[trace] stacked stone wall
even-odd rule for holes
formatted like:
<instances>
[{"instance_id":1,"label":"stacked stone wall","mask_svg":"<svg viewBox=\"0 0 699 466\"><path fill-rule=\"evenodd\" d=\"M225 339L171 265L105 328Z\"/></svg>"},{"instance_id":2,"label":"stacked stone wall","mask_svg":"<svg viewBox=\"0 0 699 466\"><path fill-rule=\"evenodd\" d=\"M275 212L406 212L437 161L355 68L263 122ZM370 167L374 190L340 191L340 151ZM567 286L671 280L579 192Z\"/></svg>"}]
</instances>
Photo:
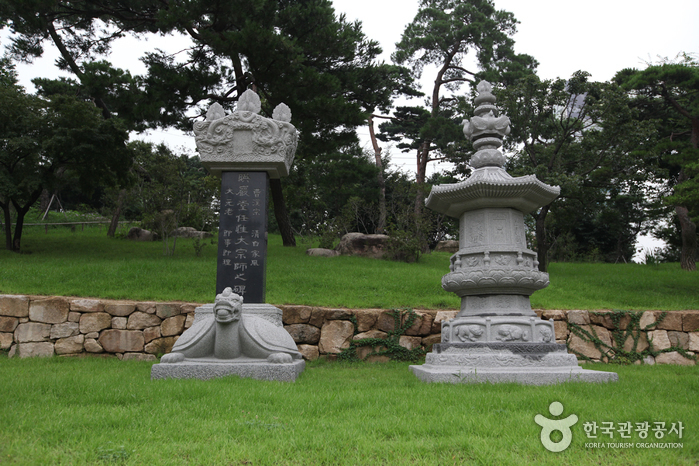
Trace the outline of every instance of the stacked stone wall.
<instances>
[{"instance_id":1,"label":"stacked stone wall","mask_svg":"<svg viewBox=\"0 0 699 466\"><path fill-rule=\"evenodd\" d=\"M13 295L0 295L0 349L8 351L10 357L101 355L127 360L156 360L157 356L169 352L177 339L193 322L196 303L123 301L100 299ZM312 360L322 357L334 358L354 340L365 338L381 338L394 331L395 319L392 311L376 309L332 309L304 306L278 305L282 309L284 326L294 339L305 359ZM651 330L641 331L635 349L640 352L652 344L655 351L679 348L692 358L699 352L699 311L670 311L661 319L662 311L644 311L639 322L641 330L660 320ZM589 331L611 347L617 345L611 334L615 327L611 314L577 310L544 310L536 313L546 320L553 319L557 343L567 343L569 351L586 360L606 360L595 344L580 337L570 329L572 324ZM457 311L417 310L415 321L400 338L400 345L410 349L421 347L429 351L432 345L441 341L441 323L456 316ZM696 364L677 351L668 351L646 360L647 363ZM629 351L633 342L630 338L623 344ZM621 318L620 326L624 328L628 318Z\"/></svg>"}]
</instances>

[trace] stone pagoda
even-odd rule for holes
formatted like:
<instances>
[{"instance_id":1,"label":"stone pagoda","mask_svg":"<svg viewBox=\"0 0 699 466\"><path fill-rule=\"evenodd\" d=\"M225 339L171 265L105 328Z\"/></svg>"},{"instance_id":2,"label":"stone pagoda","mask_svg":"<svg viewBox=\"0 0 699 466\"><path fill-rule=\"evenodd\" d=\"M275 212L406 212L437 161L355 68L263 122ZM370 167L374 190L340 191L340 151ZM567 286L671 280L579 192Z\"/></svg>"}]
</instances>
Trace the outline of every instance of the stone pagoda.
<instances>
[{"instance_id":1,"label":"stone pagoda","mask_svg":"<svg viewBox=\"0 0 699 466\"><path fill-rule=\"evenodd\" d=\"M215 302L197 308L193 325L182 334L169 354L164 355L158 364L152 366L151 379L176 378L195 378L206 379L228 375L267 380L294 381L306 366L293 339L283 327L281 310L265 302L266 276L268 193L269 179L288 175L297 148L297 130L291 123L291 111L283 102L275 108L271 119L260 115L261 103L259 95L248 89L240 97L235 111L228 116L219 104L211 105L205 121L194 123L195 139L202 163L211 173L221 177L221 193Z\"/></svg>"},{"instance_id":2,"label":"stone pagoda","mask_svg":"<svg viewBox=\"0 0 699 466\"><path fill-rule=\"evenodd\" d=\"M553 321L540 320L531 308L529 295L549 285L548 273L539 271L536 253L526 247L524 215L552 202L560 194L560 188L544 184L534 176L512 177L503 168L506 160L500 149L503 139L510 131L510 119L498 111L490 83L483 81L477 87L475 116L464 123L464 135L471 140L476 151L469 163L474 171L468 179L459 183L434 186L425 205L436 211L459 219L459 250L451 257L450 272L441 279L443 288L461 297L461 309L456 318L442 324L442 342L433 346L433 351L426 355L426 364L410 368L422 381L459 383L480 382L516 382L528 384L549 384L571 380L595 382L616 381L618 377L616 373L582 370L575 355L568 354L566 345L556 343Z\"/></svg>"}]
</instances>

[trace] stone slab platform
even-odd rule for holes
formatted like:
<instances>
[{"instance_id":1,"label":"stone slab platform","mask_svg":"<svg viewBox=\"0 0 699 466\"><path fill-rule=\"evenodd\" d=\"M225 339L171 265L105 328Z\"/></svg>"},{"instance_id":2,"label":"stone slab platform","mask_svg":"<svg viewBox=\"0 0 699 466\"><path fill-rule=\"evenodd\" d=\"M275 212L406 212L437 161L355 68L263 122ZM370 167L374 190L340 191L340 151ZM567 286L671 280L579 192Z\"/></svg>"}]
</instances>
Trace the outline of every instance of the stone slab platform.
<instances>
[{"instance_id":1,"label":"stone slab platform","mask_svg":"<svg viewBox=\"0 0 699 466\"><path fill-rule=\"evenodd\" d=\"M611 372L584 370L578 367L570 368L563 368L557 367L533 369L529 368L497 368L493 369L456 366L442 366L414 365L409 367L420 380L430 383L507 383L511 382L529 385L547 385L568 382L578 382L601 383L618 381L618 374Z\"/></svg>"},{"instance_id":2,"label":"stone slab platform","mask_svg":"<svg viewBox=\"0 0 699 466\"><path fill-rule=\"evenodd\" d=\"M426 382L449 383L503 383L512 382L533 385L546 385L571 381L597 383L618 381L618 373L582 369L578 364L575 356L567 353L565 344L545 343L483 342L485 343L442 343L433 345L433 352L426 355L426 364L409 366L417 377Z\"/></svg>"},{"instance_id":3,"label":"stone slab platform","mask_svg":"<svg viewBox=\"0 0 699 466\"><path fill-rule=\"evenodd\" d=\"M270 363L263 360L246 362L230 361L190 361L186 360L182 362L166 364L156 364L151 367L151 380L172 378L176 379L184 379L195 378L203 380L234 375L244 378L273 381L294 382L298 376L305 369L305 360L295 360L291 363L283 364Z\"/></svg>"}]
</instances>

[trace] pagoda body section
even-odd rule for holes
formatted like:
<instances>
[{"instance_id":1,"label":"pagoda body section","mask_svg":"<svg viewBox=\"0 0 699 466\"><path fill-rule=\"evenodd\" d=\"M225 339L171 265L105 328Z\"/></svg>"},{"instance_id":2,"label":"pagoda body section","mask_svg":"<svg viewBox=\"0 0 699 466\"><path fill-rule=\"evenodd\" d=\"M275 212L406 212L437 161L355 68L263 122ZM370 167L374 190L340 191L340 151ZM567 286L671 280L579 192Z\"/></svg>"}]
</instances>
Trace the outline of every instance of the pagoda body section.
<instances>
[{"instance_id":1,"label":"pagoda body section","mask_svg":"<svg viewBox=\"0 0 699 466\"><path fill-rule=\"evenodd\" d=\"M469 162L474 171L469 178L459 183L434 186L426 202L428 208L459 219L459 250L450 259L449 272L442 279L442 288L461 297L461 308L455 319L443 323L441 343L435 344L424 365L410 367L417 376L426 382L517 382L531 384L545 384L573 380L601 382L617 379L618 374L580 369L575 355L568 354L565 345L556 343L553 321L540 320L530 306L531 293L549 286L549 275L539 270L536 252L527 248L525 232L524 215L551 203L560 193L560 187L544 184L534 176L512 177L503 169L506 159L499 149L510 130L509 118L499 113L490 83L483 81L478 86L475 116L464 123L464 135L471 140L476 151Z\"/></svg>"}]
</instances>

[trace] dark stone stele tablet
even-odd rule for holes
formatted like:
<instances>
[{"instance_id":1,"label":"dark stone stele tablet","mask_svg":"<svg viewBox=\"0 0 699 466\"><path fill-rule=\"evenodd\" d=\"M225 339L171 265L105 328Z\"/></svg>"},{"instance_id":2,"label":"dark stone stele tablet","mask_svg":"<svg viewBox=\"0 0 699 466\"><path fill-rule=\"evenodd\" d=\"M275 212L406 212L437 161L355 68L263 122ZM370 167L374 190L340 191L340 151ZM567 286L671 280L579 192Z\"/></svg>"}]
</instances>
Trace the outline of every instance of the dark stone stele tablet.
<instances>
[{"instance_id":1,"label":"dark stone stele tablet","mask_svg":"<svg viewBox=\"0 0 699 466\"><path fill-rule=\"evenodd\" d=\"M267 220L268 174L264 172L223 172L222 177L217 272L216 294L220 294L227 287L232 288L233 292L243 297L246 303L265 303L266 264L267 246Z\"/></svg>"}]
</instances>

